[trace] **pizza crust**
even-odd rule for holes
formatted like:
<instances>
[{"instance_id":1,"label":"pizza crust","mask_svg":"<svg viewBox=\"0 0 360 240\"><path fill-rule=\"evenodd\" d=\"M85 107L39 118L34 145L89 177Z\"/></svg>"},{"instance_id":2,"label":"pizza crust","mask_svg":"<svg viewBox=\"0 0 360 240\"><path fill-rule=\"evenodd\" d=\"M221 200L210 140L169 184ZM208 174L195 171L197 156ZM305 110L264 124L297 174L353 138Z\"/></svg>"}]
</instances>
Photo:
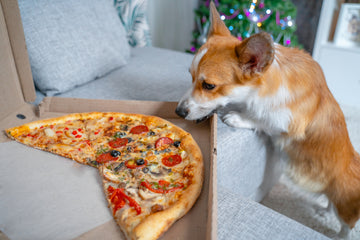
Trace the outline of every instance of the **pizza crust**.
<instances>
[{"instance_id":1,"label":"pizza crust","mask_svg":"<svg viewBox=\"0 0 360 240\"><path fill-rule=\"evenodd\" d=\"M203 183L203 175L204 169L201 152L198 146L193 144L187 144L193 148L195 154L192 154L193 177L191 185L183 192L179 200L169 208L163 211L151 215L146 218L133 230L131 235L132 239L146 240L147 239L156 239L160 237L163 233L167 231L170 226L176 221L185 215L192 207L194 205L200 194ZM192 138L190 135L187 137ZM190 142L190 139L186 140Z\"/></svg>"}]
</instances>

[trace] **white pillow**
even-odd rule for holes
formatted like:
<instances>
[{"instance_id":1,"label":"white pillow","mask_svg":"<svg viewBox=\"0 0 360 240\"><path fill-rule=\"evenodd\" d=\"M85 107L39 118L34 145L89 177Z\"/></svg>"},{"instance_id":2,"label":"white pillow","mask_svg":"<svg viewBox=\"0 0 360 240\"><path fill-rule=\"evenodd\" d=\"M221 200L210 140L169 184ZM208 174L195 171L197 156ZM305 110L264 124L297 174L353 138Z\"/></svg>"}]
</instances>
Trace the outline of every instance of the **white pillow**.
<instances>
[{"instance_id":1,"label":"white pillow","mask_svg":"<svg viewBox=\"0 0 360 240\"><path fill-rule=\"evenodd\" d=\"M127 42L125 30L119 18L111 0L63 0L59 1L47 0L19 0L19 4L30 62L33 75L34 81L38 89L46 95L50 96L67 91L78 85L86 83L104 75L115 69L125 65L130 55L130 47Z\"/></svg>"}]
</instances>

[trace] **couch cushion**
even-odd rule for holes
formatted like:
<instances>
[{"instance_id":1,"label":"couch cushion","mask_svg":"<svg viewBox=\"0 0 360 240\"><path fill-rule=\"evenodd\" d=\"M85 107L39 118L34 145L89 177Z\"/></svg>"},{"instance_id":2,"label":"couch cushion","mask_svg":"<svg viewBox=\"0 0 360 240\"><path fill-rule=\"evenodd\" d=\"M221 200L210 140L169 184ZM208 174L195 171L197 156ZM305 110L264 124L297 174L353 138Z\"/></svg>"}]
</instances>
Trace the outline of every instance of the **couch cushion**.
<instances>
[{"instance_id":1,"label":"couch cushion","mask_svg":"<svg viewBox=\"0 0 360 240\"><path fill-rule=\"evenodd\" d=\"M224 187L218 187L218 240L266 240L270 239L283 240L294 239L323 240L330 239L325 236L289 218L259 204L253 201L250 201Z\"/></svg>"},{"instance_id":2,"label":"couch cushion","mask_svg":"<svg viewBox=\"0 0 360 240\"><path fill-rule=\"evenodd\" d=\"M222 159L222 161L218 161L217 165L218 173L218 184L222 186L230 186L233 192L250 199L259 201L263 198L257 199L257 190L262 183L266 164L266 160L270 157L269 148L266 144L266 138L261 136L252 130L248 129L227 127L220 119L218 119L217 146L218 159ZM264 194L266 194L271 189L265 189Z\"/></svg>"},{"instance_id":3,"label":"couch cushion","mask_svg":"<svg viewBox=\"0 0 360 240\"><path fill-rule=\"evenodd\" d=\"M118 12L118 14L127 32L127 36L129 44L133 47L138 47L151 46L150 32L149 27L146 16L147 6L147 0L115 0L114 5Z\"/></svg>"},{"instance_id":4,"label":"couch cushion","mask_svg":"<svg viewBox=\"0 0 360 240\"><path fill-rule=\"evenodd\" d=\"M125 30L117 14L112 1L106 0L79 0L75 1L69 0L56 1L44 0L19 0L19 4L25 35L28 52L35 84L37 88L47 95L52 95L66 91L78 85L83 84L103 75L114 69L126 64L130 51L127 43Z\"/></svg>"},{"instance_id":5,"label":"couch cushion","mask_svg":"<svg viewBox=\"0 0 360 240\"><path fill-rule=\"evenodd\" d=\"M73 89L58 96L65 97L91 98L102 99L139 100L170 101L178 101L183 95L187 89L191 87L191 76L188 70L192 61L193 55L185 53L151 47L146 47L142 48L133 48L131 51L131 57L127 65L114 71L107 75L99 79Z\"/></svg>"}]
</instances>

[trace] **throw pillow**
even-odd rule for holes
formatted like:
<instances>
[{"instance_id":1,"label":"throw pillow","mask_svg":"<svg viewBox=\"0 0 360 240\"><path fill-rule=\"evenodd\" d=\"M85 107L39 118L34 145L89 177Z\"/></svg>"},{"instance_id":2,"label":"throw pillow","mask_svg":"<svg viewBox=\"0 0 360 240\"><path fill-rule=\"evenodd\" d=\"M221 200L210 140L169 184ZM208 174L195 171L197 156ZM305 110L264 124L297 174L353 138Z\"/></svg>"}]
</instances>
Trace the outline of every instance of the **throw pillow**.
<instances>
[{"instance_id":1,"label":"throw pillow","mask_svg":"<svg viewBox=\"0 0 360 240\"><path fill-rule=\"evenodd\" d=\"M133 47L138 47L151 46L151 42L149 26L147 20L146 16L147 6L147 0L114 0L114 5L117 10L119 16L127 32L127 36L129 44Z\"/></svg>"},{"instance_id":2,"label":"throw pillow","mask_svg":"<svg viewBox=\"0 0 360 240\"><path fill-rule=\"evenodd\" d=\"M63 0L59 1L45 0L19 0L19 5L31 67L35 84L40 91L49 96L64 92L77 86L88 82L104 75L117 68L126 64L130 54L130 48L127 42L125 30L118 17L112 1L106 0Z\"/></svg>"}]
</instances>

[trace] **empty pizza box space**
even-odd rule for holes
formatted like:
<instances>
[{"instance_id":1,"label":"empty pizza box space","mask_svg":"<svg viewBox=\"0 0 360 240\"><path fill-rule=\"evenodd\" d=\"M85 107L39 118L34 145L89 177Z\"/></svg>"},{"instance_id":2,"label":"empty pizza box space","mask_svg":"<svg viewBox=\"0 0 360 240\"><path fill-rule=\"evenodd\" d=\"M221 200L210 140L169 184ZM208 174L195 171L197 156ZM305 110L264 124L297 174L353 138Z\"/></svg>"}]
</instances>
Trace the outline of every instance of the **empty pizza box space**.
<instances>
[{"instance_id":1,"label":"empty pizza box space","mask_svg":"<svg viewBox=\"0 0 360 240\"><path fill-rule=\"evenodd\" d=\"M34 101L36 96L28 57L25 42L24 34L17 1L7 0L1 0L0 13L0 99L1 103L0 114L0 159L1 163L0 178L0 218L1 226L0 239L14 238L31 239L67 239L71 238L82 239L124 239L123 235L113 219L105 198L97 170L89 166L81 165L71 160L56 155L31 148L9 140L4 133L4 129L24 124L35 120L55 117L76 112L108 111L130 113L137 113L162 117L191 133L201 148L204 157L205 169L205 181L199 198L189 213L175 223L161 239L216 239L216 170L216 151L215 147L216 139L216 117L200 124L196 124L179 118L175 113L176 102L123 101L113 100L96 100L68 98L46 97L40 105L36 106L30 103Z\"/></svg>"}]
</instances>

